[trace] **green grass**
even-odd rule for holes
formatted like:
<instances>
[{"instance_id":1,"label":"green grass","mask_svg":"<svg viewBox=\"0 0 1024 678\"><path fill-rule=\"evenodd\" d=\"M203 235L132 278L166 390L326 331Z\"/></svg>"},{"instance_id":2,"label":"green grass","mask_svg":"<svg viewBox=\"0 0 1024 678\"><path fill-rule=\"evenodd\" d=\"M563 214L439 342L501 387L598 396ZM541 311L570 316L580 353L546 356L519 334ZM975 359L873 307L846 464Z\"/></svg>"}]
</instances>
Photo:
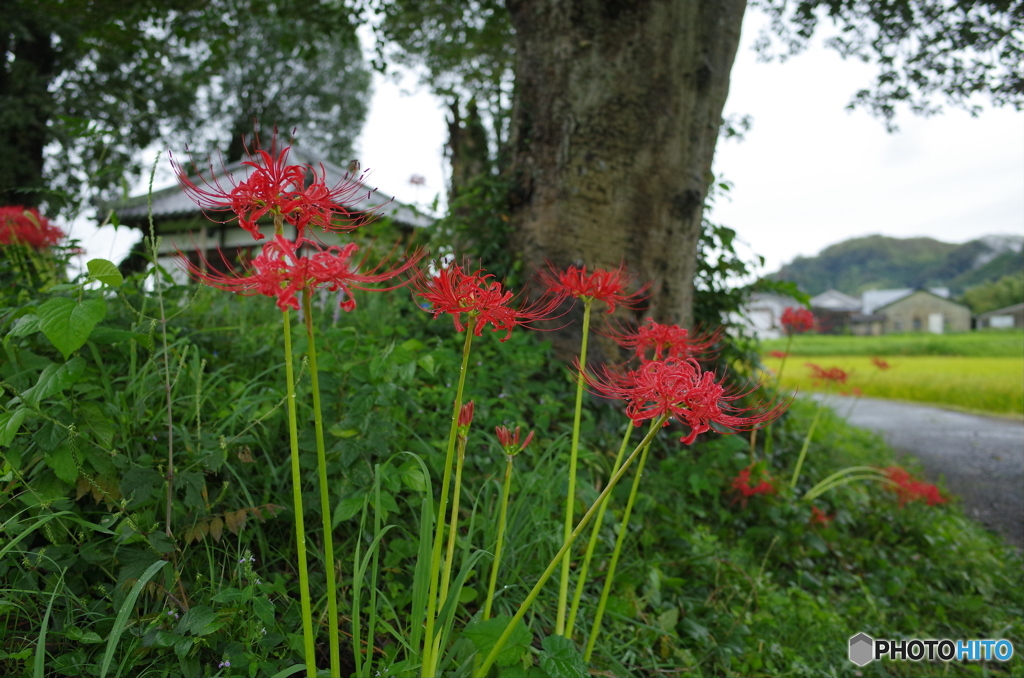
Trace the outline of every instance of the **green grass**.
<instances>
[{"instance_id":1,"label":"green grass","mask_svg":"<svg viewBox=\"0 0 1024 678\"><path fill-rule=\"evenodd\" d=\"M291 504L281 370L280 314L267 299L241 299L207 290L174 290L166 305L181 314L167 323L176 477L172 500L174 543L163 534L166 485L162 473L168 445L163 341L150 328L155 302L130 289L111 301L106 327L137 332L138 339L91 340L78 354L86 360L78 379L44 395L0 456L0 676L98 676L107 661L108 677L272 676L302 660L291 514L264 508ZM1010 666L871 664L864 676L1021 675L1024 595L1019 585L1020 557L951 505L900 507L892 493L876 485L848 485L814 502L835 520L826 528L809 527L810 507L786 491L739 502L730 482L754 454L775 479L788 479L815 409L800 401L773 427L774 451L765 456L762 434L752 453L748 437L710 435L685 448L675 425L660 432L644 475L591 670L617 676L851 676L855 668L846 659L846 638L860 630L876 637L1009 638L1019 650ZM321 379L329 439L327 457L335 509L335 555L341 573L343 633L353 633L352 619L360 618L363 649L372 625L374 650L363 655L363 675L417 676L402 642L422 631L413 611L424 604L415 582L424 495L439 476L462 339L447 320L432 321L404 295L359 295L359 310L332 324L329 311L319 317ZM517 330L506 344L488 332L475 344L466 395L477 403L468 449L455 571L466 575L443 658L444 675L466 675L474 645L462 631L479 610L486 584L503 459L492 434L497 423L537 430L535 442L517 458L495 614L512 613L560 545L574 382L540 335ZM845 466L894 464L894 454L875 436L849 427L826 410L810 445L798 492ZM592 501L604 485L626 422L620 407L590 399L583 413L578 508ZM65 362L41 334L9 337L0 356L8 411L49 365ZM589 629L632 476L617 487L602 530L576 628ZM310 436L300 437L310 550L320 552L315 446ZM540 644L554 625L557 587L547 586L526 618L532 638L526 660L537 668ZM323 562L315 558L313 584L314 611L326 653ZM309 423L308 372L299 379L300 418ZM357 583L354 556L372 561L379 545L379 567L368 566ZM352 636L344 637L345 676L355 670ZM894 358L892 375L910 369Z\"/></svg>"},{"instance_id":2,"label":"green grass","mask_svg":"<svg viewBox=\"0 0 1024 678\"><path fill-rule=\"evenodd\" d=\"M851 392L856 387L865 396L949 406L979 412L1024 416L1024 357L1010 358L903 356L885 358L891 368L881 371L866 357L842 355L827 355L811 357L789 356L783 371L783 387L790 390L811 391L835 390L828 386L814 382L805 363L812 362L824 368L838 367L849 373L848 381L837 390ZM766 367L777 373L782 360L768 356L763 358Z\"/></svg>"},{"instance_id":3,"label":"green grass","mask_svg":"<svg viewBox=\"0 0 1024 678\"><path fill-rule=\"evenodd\" d=\"M793 356L807 357L828 356L955 356L978 357L1024 357L1024 329L986 330L963 333L939 335L923 333L887 335L872 337L841 336L808 334L794 336L789 351ZM763 341L763 352L786 350L787 338Z\"/></svg>"}]
</instances>

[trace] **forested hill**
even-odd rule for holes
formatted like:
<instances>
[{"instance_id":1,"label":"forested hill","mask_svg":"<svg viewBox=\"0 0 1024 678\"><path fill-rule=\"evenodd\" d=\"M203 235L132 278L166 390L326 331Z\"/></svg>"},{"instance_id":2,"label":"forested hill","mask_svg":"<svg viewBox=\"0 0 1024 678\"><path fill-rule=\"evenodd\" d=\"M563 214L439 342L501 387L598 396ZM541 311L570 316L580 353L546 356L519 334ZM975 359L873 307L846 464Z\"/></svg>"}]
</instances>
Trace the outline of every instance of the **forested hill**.
<instances>
[{"instance_id":1,"label":"forested hill","mask_svg":"<svg viewBox=\"0 0 1024 678\"><path fill-rule=\"evenodd\" d=\"M932 287L938 286L949 287L954 295L959 295L968 287L992 281L1024 270L1024 236L1003 235L987 236L962 244L945 243L929 238L901 239L876 235L849 240L830 246L814 257L798 257L772 277L794 282L806 293L816 295L832 288L855 296L868 289Z\"/></svg>"}]
</instances>

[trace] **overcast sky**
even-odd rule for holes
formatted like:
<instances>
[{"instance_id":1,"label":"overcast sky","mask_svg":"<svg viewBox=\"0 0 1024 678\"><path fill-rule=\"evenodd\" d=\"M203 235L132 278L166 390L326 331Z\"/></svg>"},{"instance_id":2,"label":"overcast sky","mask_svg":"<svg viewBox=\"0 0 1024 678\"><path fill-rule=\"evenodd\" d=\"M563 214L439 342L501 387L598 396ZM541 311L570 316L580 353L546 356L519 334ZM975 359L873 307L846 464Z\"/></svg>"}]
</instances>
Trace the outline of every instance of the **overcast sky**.
<instances>
[{"instance_id":1,"label":"overcast sky","mask_svg":"<svg viewBox=\"0 0 1024 678\"><path fill-rule=\"evenodd\" d=\"M855 91L872 84L874 69L869 65L845 60L819 44L784 63L761 63L751 48L763 18L753 10L746 17L725 114L751 115L754 125L744 141L720 141L715 160L715 174L734 183L730 200L718 202L710 219L734 228L752 252L766 257L765 273L774 271L797 255L812 255L829 245L851 238L875 233L898 237L928 236L948 242L963 242L988 234L1024 234L1024 113L988 108L976 119L955 108L927 119L900 110L897 134L886 133L883 123L864 112L844 110ZM402 201L427 205L444 189L447 171L443 153L447 135L444 106L408 76L399 84L377 75L370 112L355 152L363 167L372 169L371 183ZM118 258L131 246L130 234L96 233L92 226L74 229L91 256ZM412 175L425 177L424 186L409 184ZM158 184L167 185L169 174L163 172Z\"/></svg>"}]
</instances>

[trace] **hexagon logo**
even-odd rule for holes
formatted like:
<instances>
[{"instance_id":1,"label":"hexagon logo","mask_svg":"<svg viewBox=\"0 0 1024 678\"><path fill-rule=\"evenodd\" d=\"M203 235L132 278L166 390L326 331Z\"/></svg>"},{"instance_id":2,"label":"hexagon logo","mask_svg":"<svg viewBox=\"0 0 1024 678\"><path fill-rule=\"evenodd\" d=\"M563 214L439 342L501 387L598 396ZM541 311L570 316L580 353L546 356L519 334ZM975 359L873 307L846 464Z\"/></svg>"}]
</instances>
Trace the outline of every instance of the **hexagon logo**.
<instances>
[{"instance_id":1,"label":"hexagon logo","mask_svg":"<svg viewBox=\"0 0 1024 678\"><path fill-rule=\"evenodd\" d=\"M873 638L861 632L849 639L849 660L858 666L862 667L874 660L873 646L874 644Z\"/></svg>"}]
</instances>

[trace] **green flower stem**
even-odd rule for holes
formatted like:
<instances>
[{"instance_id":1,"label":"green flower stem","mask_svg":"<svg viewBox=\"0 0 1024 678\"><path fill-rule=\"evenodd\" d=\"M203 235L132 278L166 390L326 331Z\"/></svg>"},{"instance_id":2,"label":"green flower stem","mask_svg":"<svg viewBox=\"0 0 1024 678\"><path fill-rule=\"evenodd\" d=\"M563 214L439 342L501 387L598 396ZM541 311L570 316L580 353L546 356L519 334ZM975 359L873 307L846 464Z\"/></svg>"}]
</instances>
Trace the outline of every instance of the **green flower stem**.
<instances>
[{"instance_id":1,"label":"green flower stem","mask_svg":"<svg viewBox=\"0 0 1024 678\"><path fill-rule=\"evenodd\" d=\"M439 600L444 601L448 594L453 566L456 538L461 489L461 484L467 438L460 435L457 442L457 453L455 483L454 487L446 557L442 574Z\"/></svg>"},{"instance_id":2,"label":"green flower stem","mask_svg":"<svg viewBox=\"0 0 1024 678\"><path fill-rule=\"evenodd\" d=\"M476 317L470 317L466 326L462 361L453 411L440 498L430 565L430 577L425 626L424 646L422 660L422 677L433 678L436 668L436 658L433 653L434 641L435 614L437 610L438 582L440 570L448 493L451 481L451 469L454 458L459 414L462 404L462 399Z\"/></svg>"},{"instance_id":3,"label":"green flower stem","mask_svg":"<svg viewBox=\"0 0 1024 678\"><path fill-rule=\"evenodd\" d=\"M315 424L316 449L317 453L320 493L320 504L323 529L328 614L329 618L329 648L331 676L341 676L339 632L339 617L337 600L332 518L327 471L323 425L313 321L312 316L311 290L307 288L303 292L303 305L308 343L308 350Z\"/></svg>"},{"instance_id":4,"label":"green flower stem","mask_svg":"<svg viewBox=\"0 0 1024 678\"><path fill-rule=\"evenodd\" d=\"M612 556L603 587L597 610L588 640L584 657L584 662L589 662L599 633L607 601L613 582L618 561L628 528L632 507L633 507L645 464L649 449L649 444L644 446L624 513L621 520L620 526Z\"/></svg>"},{"instance_id":5,"label":"green flower stem","mask_svg":"<svg viewBox=\"0 0 1024 678\"><path fill-rule=\"evenodd\" d=\"M575 499L576 479L584 379L591 309L593 299L585 297L581 346L579 360L579 373L577 377L577 387L570 456L569 473L564 525L564 540L568 540L573 530L573 519ZM565 635L565 624L568 594L571 554L567 550L563 559L560 581L555 633L559 635Z\"/></svg>"},{"instance_id":6,"label":"green flower stem","mask_svg":"<svg viewBox=\"0 0 1024 678\"><path fill-rule=\"evenodd\" d=\"M313 678L317 675L312 619L305 537L301 488L301 475L298 442L292 351L290 316L289 311L284 311L284 344L287 390L287 409L291 456L291 464L299 576L300 596L306 672L308 678Z\"/></svg>"},{"instance_id":7,"label":"green flower stem","mask_svg":"<svg viewBox=\"0 0 1024 678\"><path fill-rule=\"evenodd\" d=\"M506 454L506 466L502 489L497 538L494 556L489 581L488 590L482 615L482 620L486 621L490 616L498 571L500 567L504 536L506 525L507 510L514 457Z\"/></svg>"},{"instance_id":8,"label":"green flower stem","mask_svg":"<svg viewBox=\"0 0 1024 678\"><path fill-rule=\"evenodd\" d=\"M610 500L601 503L598 513L593 525L582 565L579 572L573 599L566 627L566 637L571 638L573 633L579 606L587 578L588 571L605 513ZM634 427L631 421L628 425L612 469L612 475L617 471L623 457Z\"/></svg>"},{"instance_id":9,"label":"green flower stem","mask_svg":"<svg viewBox=\"0 0 1024 678\"><path fill-rule=\"evenodd\" d=\"M793 335L789 333L785 350L785 357L782 358L777 376L780 392L781 390L781 379L793 339ZM766 459L771 454L773 438L773 425L769 424L766 428L765 435L764 451Z\"/></svg>"},{"instance_id":10,"label":"green flower stem","mask_svg":"<svg viewBox=\"0 0 1024 678\"><path fill-rule=\"evenodd\" d=\"M890 482L882 470L869 466L856 466L843 469L825 478L805 493L803 500L811 501L834 487L856 480L864 479Z\"/></svg>"},{"instance_id":11,"label":"green flower stem","mask_svg":"<svg viewBox=\"0 0 1024 678\"><path fill-rule=\"evenodd\" d=\"M589 523L599 509L600 505L611 492L634 460L651 441L656 433L667 420L667 416L661 416L619 469L610 479L608 484L583 516L571 534L569 539L565 541L519 608L481 665L473 674L475 678L484 678L511 635L517 623L521 620L572 544Z\"/></svg>"},{"instance_id":12,"label":"green flower stem","mask_svg":"<svg viewBox=\"0 0 1024 678\"><path fill-rule=\"evenodd\" d=\"M794 470L790 485L791 488L795 489L806 454L815 429L825 405L818 405L815 414L806 436Z\"/></svg>"}]
</instances>

